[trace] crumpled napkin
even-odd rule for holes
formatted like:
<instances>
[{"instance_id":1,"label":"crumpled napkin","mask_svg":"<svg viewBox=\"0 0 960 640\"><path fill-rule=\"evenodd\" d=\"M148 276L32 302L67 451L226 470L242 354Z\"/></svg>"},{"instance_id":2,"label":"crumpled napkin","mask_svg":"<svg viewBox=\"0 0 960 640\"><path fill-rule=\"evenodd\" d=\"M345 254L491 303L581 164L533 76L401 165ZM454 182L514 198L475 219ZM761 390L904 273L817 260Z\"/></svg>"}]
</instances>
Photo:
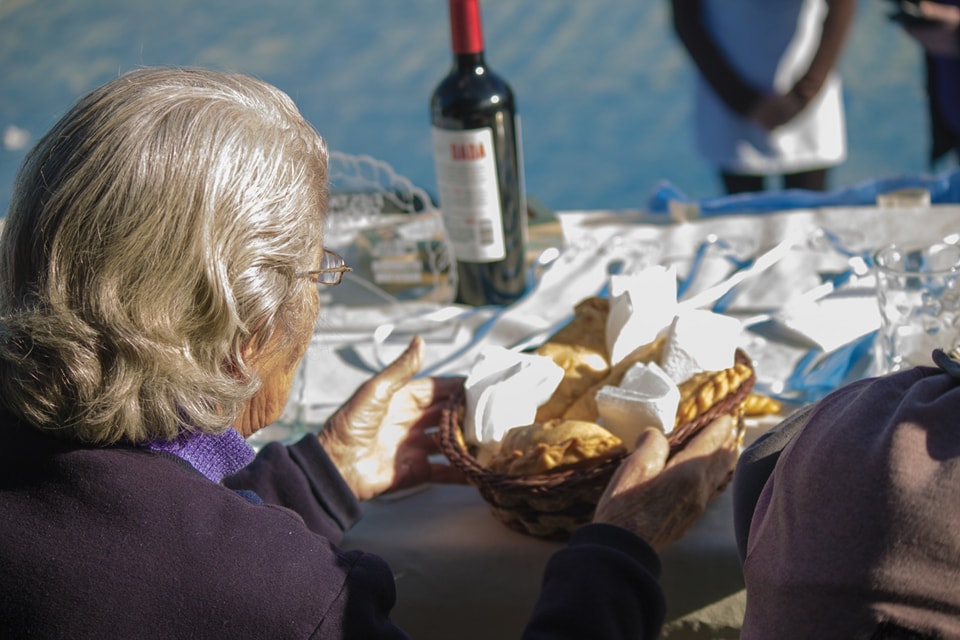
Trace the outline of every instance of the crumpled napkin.
<instances>
[{"instance_id":1,"label":"crumpled napkin","mask_svg":"<svg viewBox=\"0 0 960 640\"><path fill-rule=\"evenodd\" d=\"M615 365L637 348L654 340L663 328L669 324L677 312L677 280L675 267L651 266L635 274L610 276L610 310L606 326L607 346L611 365Z\"/></svg>"},{"instance_id":2,"label":"crumpled napkin","mask_svg":"<svg viewBox=\"0 0 960 640\"><path fill-rule=\"evenodd\" d=\"M464 383L466 400L463 430L464 439L470 444L477 444L494 451L507 431L512 427L533 424L538 407L549 399L563 378L564 370L551 359L540 355L515 352L499 346L489 346L482 351Z\"/></svg>"},{"instance_id":3,"label":"crumpled napkin","mask_svg":"<svg viewBox=\"0 0 960 640\"><path fill-rule=\"evenodd\" d=\"M717 371L732 367L735 361L735 353L742 327L740 321L735 318L700 309L689 309L681 312L673 318L667 333L660 364L669 376L679 384L702 371Z\"/></svg>"},{"instance_id":4,"label":"crumpled napkin","mask_svg":"<svg viewBox=\"0 0 960 640\"><path fill-rule=\"evenodd\" d=\"M673 430L680 399L679 385L655 362L634 364L627 372L619 386L606 385L597 392L596 398L599 415L599 423L622 440L629 452L634 450L638 436L647 427L657 427L667 435Z\"/></svg>"}]
</instances>

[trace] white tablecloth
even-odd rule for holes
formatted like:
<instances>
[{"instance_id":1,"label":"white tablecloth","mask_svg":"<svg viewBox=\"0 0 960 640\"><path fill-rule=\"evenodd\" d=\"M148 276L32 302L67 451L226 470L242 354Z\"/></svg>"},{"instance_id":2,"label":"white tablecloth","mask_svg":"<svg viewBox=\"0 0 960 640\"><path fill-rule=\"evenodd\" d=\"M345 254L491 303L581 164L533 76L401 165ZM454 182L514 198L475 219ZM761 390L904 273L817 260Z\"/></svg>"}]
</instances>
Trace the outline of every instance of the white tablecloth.
<instances>
[{"instance_id":1,"label":"white tablecloth","mask_svg":"<svg viewBox=\"0 0 960 640\"><path fill-rule=\"evenodd\" d=\"M728 312L743 317L778 308L794 296L821 283L821 275L849 267L848 257L822 243L822 228L831 230L856 252L894 241L909 243L941 239L960 227L960 207L938 206L921 210L900 211L871 208L827 209L761 215L727 216L677 224L652 224L646 215L629 212L570 212L560 214L567 251L546 273L540 288L524 301L506 310L450 307L442 311L419 305L326 309L302 368L304 384L302 398L309 423L317 423L406 342L407 331L426 331L429 353L427 367L431 372L465 374L482 344L512 344L526 335L549 329L565 318L577 301L602 289L611 260L630 266L652 259L677 264L681 275L710 234L759 254L789 238L796 243L780 262L742 284ZM512 532L495 520L474 488L467 486L432 486L401 496L378 499L365 504L363 520L346 535L345 546L379 553L393 566L399 594L395 617L415 638L498 638L517 637L536 597L542 566L558 545ZM667 638L737 638L745 600L733 534L730 492L723 493L685 538L663 552L663 583L668 602ZM744 331L744 346L756 362L759 382L769 389L788 377L800 359L818 349L812 341L773 323L764 331ZM711 264L704 263L692 291L703 290L729 274L730 261L715 255ZM375 349L373 333L387 322L396 325L397 344L386 339ZM747 439L754 438L776 420L750 423ZM263 437L294 437L276 428L267 430ZM850 376L864 375L864 370L851 370Z\"/></svg>"}]
</instances>

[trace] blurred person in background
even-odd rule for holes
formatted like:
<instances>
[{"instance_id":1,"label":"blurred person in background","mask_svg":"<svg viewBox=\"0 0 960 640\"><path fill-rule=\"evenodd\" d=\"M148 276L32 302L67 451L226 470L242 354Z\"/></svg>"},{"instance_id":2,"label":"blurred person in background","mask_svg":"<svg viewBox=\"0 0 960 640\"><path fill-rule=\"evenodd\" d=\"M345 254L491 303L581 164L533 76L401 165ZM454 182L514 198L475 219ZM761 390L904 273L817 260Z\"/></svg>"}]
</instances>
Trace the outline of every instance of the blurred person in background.
<instances>
[{"instance_id":1,"label":"blurred person in background","mask_svg":"<svg viewBox=\"0 0 960 640\"><path fill-rule=\"evenodd\" d=\"M767 177L781 175L783 188L823 191L828 186L828 170L846 160L846 131L841 82L836 68L855 12L856 0L672 0L674 30L697 69L694 103L695 137L698 151L706 161L717 168L726 193L756 192L768 188Z\"/></svg>"},{"instance_id":2,"label":"blurred person in background","mask_svg":"<svg viewBox=\"0 0 960 640\"><path fill-rule=\"evenodd\" d=\"M463 379L418 377L425 345L417 336L398 359L358 388L317 433L289 445L269 443L256 453L245 439L279 417L318 319L321 287L337 285L349 266L322 246L328 194L326 145L282 91L247 76L196 69L155 68L126 73L80 99L38 143L23 162L0 239L0 634L12 638L406 638L389 618L397 596L393 573L381 557L339 547L345 531L361 517L360 501L426 482L462 482L461 474L431 456L439 450L431 434L445 405L462 389ZM657 550L684 534L730 474L737 455L737 427L729 416L714 422L668 462L666 437L650 430L612 478L593 518L549 559L524 638L655 638L665 617Z\"/></svg>"},{"instance_id":3,"label":"blurred person in background","mask_svg":"<svg viewBox=\"0 0 960 640\"><path fill-rule=\"evenodd\" d=\"M901 11L894 15L906 32L923 48L930 132L930 153L929 157L931 168L953 153L955 165L960 147L960 0L941 0L937 2L922 0L918 2L903 2Z\"/></svg>"}]
</instances>

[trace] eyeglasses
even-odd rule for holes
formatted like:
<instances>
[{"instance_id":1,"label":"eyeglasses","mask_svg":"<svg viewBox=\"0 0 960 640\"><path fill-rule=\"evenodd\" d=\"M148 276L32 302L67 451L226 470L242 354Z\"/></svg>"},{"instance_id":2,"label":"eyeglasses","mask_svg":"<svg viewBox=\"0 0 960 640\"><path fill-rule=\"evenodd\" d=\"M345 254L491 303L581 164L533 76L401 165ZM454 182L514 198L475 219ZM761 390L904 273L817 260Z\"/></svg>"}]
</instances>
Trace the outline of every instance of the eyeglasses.
<instances>
[{"instance_id":1,"label":"eyeglasses","mask_svg":"<svg viewBox=\"0 0 960 640\"><path fill-rule=\"evenodd\" d=\"M345 260L339 255L324 248L319 269L300 272L295 274L296 277L311 277L315 283L332 286L340 284L344 273L351 272L353 269L345 265Z\"/></svg>"}]
</instances>

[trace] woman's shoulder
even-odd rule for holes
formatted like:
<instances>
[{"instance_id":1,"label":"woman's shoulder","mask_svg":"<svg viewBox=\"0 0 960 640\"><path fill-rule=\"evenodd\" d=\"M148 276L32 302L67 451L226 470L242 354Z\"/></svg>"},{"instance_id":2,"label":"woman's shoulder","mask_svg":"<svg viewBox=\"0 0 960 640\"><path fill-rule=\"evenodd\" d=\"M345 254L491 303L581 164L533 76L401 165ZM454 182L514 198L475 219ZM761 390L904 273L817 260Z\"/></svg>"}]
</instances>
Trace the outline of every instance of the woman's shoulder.
<instances>
[{"instance_id":1,"label":"woman's shoulder","mask_svg":"<svg viewBox=\"0 0 960 640\"><path fill-rule=\"evenodd\" d=\"M202 603L212 603L222 621L224 614L245 622L236 630L240 635L263 634L265 626L274 625L267 634L309 637L328 610L338 607L347 584L362 580L374 583L363 588L377 592L376 584L390 580L390 569L379 558L358 552L343 552L324 537L310 531L296 513L281 507L253 504L235 491L212 482L175 457L131 447L93 447L70 444L11 423L8 415L0 415L0 428L16 442L20 463L0 470L0 539L4 539L0 562L10 569L0 580L0 601L17 590L36 588L67 601L86 585L104 602L123 601L129 611L148 611L160 603L181 608L199 629L205 625ZM120 612L91 604L106 622ZM28 577L40 567L45 578L42 585ZM77 612L62 611L66 619Z\"/></svg>"}]
</instances>

